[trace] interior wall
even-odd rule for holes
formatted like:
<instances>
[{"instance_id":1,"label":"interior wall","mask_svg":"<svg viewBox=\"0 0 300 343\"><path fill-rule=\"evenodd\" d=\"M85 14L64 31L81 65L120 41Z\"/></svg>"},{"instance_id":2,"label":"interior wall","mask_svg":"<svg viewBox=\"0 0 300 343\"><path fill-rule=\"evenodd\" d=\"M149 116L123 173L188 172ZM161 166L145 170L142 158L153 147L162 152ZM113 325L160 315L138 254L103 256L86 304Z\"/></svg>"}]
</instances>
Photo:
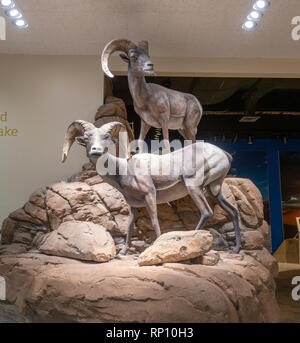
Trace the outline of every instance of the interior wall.
<instances>
[{"instance_id":1,"label":"interior wall","mask_svg":"<svg viewBox=\"0 0 300 343\"><path fill-rule=\"evenodd\" d=\"M82 165L87 161L84 149L75 144L71 151L68 159L63 165L60 161L64 136L66 128L73 120L82 119L92 121L97 109L102 102L103 77L98 56L46 56L0 55L0 115L7 112L7 122L0 121L0 128L9 128L19 130L17 136L6 137L0 136L0 227L3 220L12 211L24 205L30 195L35 189L64 179L80 170Z\"/></svg>"},{"instance_id":2,"label":"interior wall","mask_svg":"<svg viewBox=\"0 0 300 343\"><path fill-rule=\"evenodd\" d=\"M158 76L171 76L214 77L240 77L271 78L300 78L300 59L250 58L177 58L153 57L149 56L154 64L155 71ZM120 57L116 56L112 56L110 59L110 69L117 75L124 75L127 71L127 64L122 61Z\"/></svg>"}]
</instances>

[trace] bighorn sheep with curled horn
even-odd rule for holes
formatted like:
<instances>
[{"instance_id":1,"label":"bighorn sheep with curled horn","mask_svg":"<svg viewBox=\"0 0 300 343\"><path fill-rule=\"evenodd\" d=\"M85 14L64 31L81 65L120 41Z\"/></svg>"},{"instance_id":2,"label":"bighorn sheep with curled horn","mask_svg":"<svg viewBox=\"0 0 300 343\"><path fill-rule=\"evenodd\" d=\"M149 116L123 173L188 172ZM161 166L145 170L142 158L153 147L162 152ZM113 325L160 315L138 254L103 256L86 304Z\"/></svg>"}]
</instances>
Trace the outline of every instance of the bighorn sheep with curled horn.
<instances>
[{"instance_id":1,"label":"bighorn sheep with curled horn","mask_svg":"<svg viewBox=\"0 0 300 343\"><path fill-rule=\"evenodd\" d=\"M215 200L232 218L236 236L236 245L233 251L237 254L241 248L241 240L237 209L225 199L221 192L222 183L230 168L232 157L216 146L207 143L199 142L165 155L157 155L148 153L136 154L130 159L116 157L108 152L108 147L117 141L121 132L126 132L125 126L117 122L108 123L99 128L87 122L78 120L72 123L67 130L64 143L62 161L64 162L75 139L80 144L86 147L87 156L96 164L99 158L104 157L108 164L115 164L115 175L110 174L102 175L98 172L105 181L120 191L124 196L131 208L126 244L121 254L126 253L131 241L131 235L138 207L146 207L157 236L161 234L157 213L157 204L170 202L183 197L189 194L201 213L201 218L195 230L202 229L206 221L213 213L204 193L204 188L212 195ZM169 171L162 175L161 171Z\"/></svg>"},{"instance_id":2,"label":"bighorn sheep with curled horn","mask_svg":"<svg viewBox=\"0 0 300 343\"><path fill-rule=\"evenodd\" d=\"M154 74L154 64L149 60L148 41L142 41L137 45L130 41L125 39L117 39L108 43L104 49L102 55L102 68L106 75L110 77L115 77L110 71L108 65L109 56L116 51L121 51L126 54L120 54L121 58L128 63L128 82L136 113L141 117L141 126L139 140L139 147L149 131L150 127L161 128L167 149L170 151L169 140L169 129L176 130L187 140L191 140L194 144L196 140L197 127L203 114L202 106L194 95L189 94L169 89L153 83L146 83L144 76Z\"/></svg>"}]
</instances>

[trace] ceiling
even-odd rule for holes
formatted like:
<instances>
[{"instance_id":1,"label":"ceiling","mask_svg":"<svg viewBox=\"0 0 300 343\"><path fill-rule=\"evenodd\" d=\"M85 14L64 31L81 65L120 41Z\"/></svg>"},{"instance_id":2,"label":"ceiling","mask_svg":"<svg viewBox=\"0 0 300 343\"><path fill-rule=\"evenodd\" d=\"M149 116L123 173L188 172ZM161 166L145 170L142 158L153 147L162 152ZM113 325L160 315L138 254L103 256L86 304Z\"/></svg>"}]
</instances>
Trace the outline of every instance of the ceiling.
<instances>
[{"instance_id":1,"label":"ceiling","mask_svg":"<svg viewBox=\"0 0 300 343\"><path fill-rule=\"evenodd\" d=\"M15 0L21 8L30 25L27 30L18 30L8 23L7 28L7 41L0 41L0 53L36 54L99 55L105 44L112 39L125 37L135 41L148 39L150 43L150 55L158 57L219 57L228 58L232 57L243 58L300 58L300 41L292 41L291 36L291 21L293 17L300 14L300 0L271 0L272 4L259 26L254 32L246 32L240 28L254 0L95 0Z\"/></svg>"}]
</instances>

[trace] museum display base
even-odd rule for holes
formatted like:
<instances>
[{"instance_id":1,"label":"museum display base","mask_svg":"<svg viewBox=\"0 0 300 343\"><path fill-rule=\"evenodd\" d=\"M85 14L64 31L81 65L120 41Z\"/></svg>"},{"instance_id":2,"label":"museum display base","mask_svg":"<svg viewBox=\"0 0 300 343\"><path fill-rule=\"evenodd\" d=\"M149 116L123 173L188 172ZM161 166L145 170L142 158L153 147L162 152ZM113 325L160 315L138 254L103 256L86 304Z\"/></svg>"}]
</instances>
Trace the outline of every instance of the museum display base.
<instances>
[{"instance_id":1,"label":"museum display base","mask_svg":"<svg viewBox=\"0 0 300 343\"><path fill-rule=\"evenodd\" d=\"M137 262L137 255L125 256L121 260L115 259L105 263L84 262L72 259L45 255L31 252L17 255L3 255L0 259L0 274L6 278L8 302L16 304L24 316L33 322L185 322L197 322L201 323L220 322L279 322L279 310L275 296L275 285L274 278L277 273L277 263L267 250L242 251L240 255L219 252L220 260L215 266L193 264L193 260L182 263L168 263L161 265L140 267Z\"/></svg>"},{"instance_id":2,"label":"museum display base","mask_svg":"<svg viewBox=\"0 0 300 343\"><path fill-rule=\"evenodd\" d=\"M60 182L34 192L23 207L11 213L2 224L0 252L0 275L5 278L7 289L7 304L16 305L23 316L30 322L157 322L276 322L280 320L278 305L275 296L275 281L278 269L277 262L267 249L270 245L270 227L264 219L262 195L249 179L226 178L222 190L226 198L238 209L243 245L243 250L238 254L231 253L235 243L234 229L230 217L218 205L214 206L214 213L204 230L193 231L199 220L199 211L189 196L171 203L158 205L158 215L163 235L157 241L149 218L145 209L139 210L133 233L133 240L127 256L121 257L117 255L124 246L129 216L129 208L122 194L102 180L88 164L66 182Z\"/></svg>"}]
</instances>

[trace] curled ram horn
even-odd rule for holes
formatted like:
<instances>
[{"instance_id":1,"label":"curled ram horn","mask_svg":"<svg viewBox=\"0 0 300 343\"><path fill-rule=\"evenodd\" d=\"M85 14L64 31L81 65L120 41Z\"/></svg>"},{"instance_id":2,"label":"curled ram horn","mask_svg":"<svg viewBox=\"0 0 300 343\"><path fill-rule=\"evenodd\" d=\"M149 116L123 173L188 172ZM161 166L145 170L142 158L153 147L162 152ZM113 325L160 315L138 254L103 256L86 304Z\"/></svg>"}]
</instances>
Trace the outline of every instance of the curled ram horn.
<instances>
[{"instance_id":1,"label":"curled ram horn","mask_svg":"<svg viewBox=\"0 0 300 343\"><path fill-rule=\"evenodd\" d=\"M69 126L65 135L64 143L63 147L62 162L65 162L67 158L68 154L69 151L74 142L76 137L81 136L83 135L85 131L87 131L95 129L95 127L93 124L86 121L81 120L77 120L72 123Z\"/></svg>"},{"instance_id":2,"label":"curled ram horn","mask_svg":"<svg viewBox=\"0 0 300 343\"><path fill-rule=\"evenodd\" d=\"M123 124L119 122L109 122L111 123L104 124L101 128L101 130L103 130L111 135L112 138L118 138L120 131L127 132L126 126Z\"/></svg>"},{"instance_id":3,"label":"curled ram horn","mask_svg":"<svg viewBox=\"0 0 300 343\"><path fill-rule=\"evenodd\" d=\"M149 45L148 41L144 41L146 40L142 41L138 43L138 47L144 50L147 54L148 56L149 54Z\"/></svg>"},{"instance_id":4,"label":"curled ram horn","mask_svg":"<svg viewBox=\"0 0 300 343\"><path fill-rule=\"evenodd\" d=\"M134 43L126 39L116 39L111 41L105 46L105 47L102 53L101 61L103 70L106 75L111 78L115 76L110 72L108 65L108 62L110 55L114 53L116 51L121 51L125 53L128 55L129 50L137 47Z\"/></svg>"}]
</instances>

